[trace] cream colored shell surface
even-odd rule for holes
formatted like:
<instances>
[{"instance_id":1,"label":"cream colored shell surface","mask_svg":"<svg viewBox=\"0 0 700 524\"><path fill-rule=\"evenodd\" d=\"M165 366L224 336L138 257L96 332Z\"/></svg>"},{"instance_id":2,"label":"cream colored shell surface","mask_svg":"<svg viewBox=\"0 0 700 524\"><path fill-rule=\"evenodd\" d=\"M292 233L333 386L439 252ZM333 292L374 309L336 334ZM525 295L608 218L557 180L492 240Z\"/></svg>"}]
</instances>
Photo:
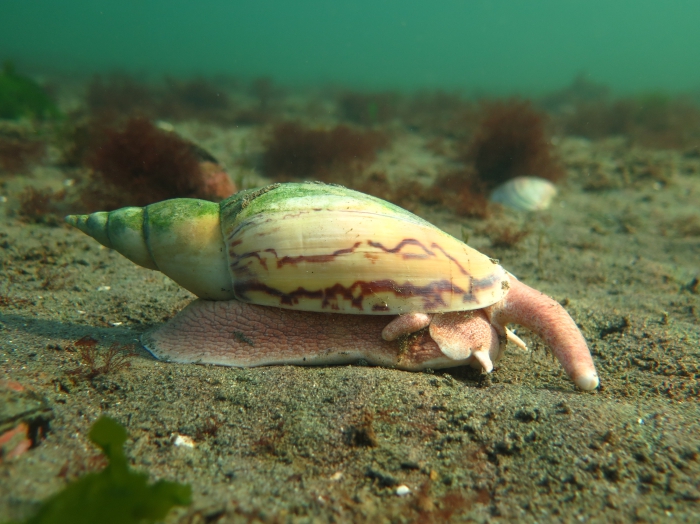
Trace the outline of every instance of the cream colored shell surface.
<instances>
[{"instance_id":1,"label":"cream colored shell surface","mask_svg":"<svg viewBox=\"0 0 700 524\"><path fill-rule=\"evenodd\" d=\"M366 314L398 314L410 312L439 312L478 309L495 303L507 293L506 272L491 259L418 217L385 201L337 186L325 186L317 184L284 184L255 195L231 213L227 213L227 204L222 202L222 227L236 299L256 304L303 310Z\"/></svg>"}]
</instances>

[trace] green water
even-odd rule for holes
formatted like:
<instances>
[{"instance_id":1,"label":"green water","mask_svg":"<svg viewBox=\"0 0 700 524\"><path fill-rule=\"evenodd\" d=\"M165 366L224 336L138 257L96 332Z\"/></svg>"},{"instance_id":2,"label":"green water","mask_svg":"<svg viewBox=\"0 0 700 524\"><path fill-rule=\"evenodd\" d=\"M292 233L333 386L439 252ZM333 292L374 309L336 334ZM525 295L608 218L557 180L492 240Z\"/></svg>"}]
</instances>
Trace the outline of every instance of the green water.
<instances>
[{"instance_id":1,"label":"green water","mask_svg":"<svg viewBox=\"0 0 700 524\"><path fill-rule=\"evenodd\" d=\"M700 89L700 3L696 0L584 0L481 1L477 0L355 0L350 2L310 0L243 1L221 0L124 0L118 1L74 0L33 1L3 0L0 4L0 59L12 59L24 69L35 72L83 74L119 70L149 77L223 74L247 79L266 74L282 84L306 85L330 83L377 89L457 88L501 93L514 92L535 93L563 86L581 72L621 93L655 90L684 91Z\"/></svg>"}]
</instances>

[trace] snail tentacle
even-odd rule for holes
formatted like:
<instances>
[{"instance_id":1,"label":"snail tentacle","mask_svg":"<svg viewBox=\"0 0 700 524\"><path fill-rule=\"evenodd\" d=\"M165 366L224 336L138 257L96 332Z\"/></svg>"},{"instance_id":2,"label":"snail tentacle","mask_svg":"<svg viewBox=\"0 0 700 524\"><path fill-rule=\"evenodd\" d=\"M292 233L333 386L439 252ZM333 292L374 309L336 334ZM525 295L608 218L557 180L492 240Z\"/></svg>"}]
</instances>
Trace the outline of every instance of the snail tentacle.
<instances>
[{"instance_id":1,"label":"snail tentacle","mask_svg":"<svg viewBox=\"0 0 700 524\"><path fill-rule=\"evenodd\" d=\"M568 376L583 390L592 390L598 387L599 379L589 350L582 334L571 317L559 303L550 297L522 283L510 274L510 290L503 300L484 309L494 327L505 334L505 326L510 323L518 324L531 330L541 337L562 365Z\"/></svg>"}]
</instances>

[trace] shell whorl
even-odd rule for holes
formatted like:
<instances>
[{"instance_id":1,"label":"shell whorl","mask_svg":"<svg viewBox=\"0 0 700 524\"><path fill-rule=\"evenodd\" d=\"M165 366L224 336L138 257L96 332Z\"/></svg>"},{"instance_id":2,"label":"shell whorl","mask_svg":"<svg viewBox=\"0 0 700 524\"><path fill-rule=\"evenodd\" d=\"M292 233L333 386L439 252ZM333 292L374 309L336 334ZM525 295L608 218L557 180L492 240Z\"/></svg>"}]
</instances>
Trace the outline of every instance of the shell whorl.
<instances>
[{"instance_id":1,"label":"shell whorl","mask_svg":"<svg viewBox=\"0 0 700 524\"><path fill-rule=\"evenodd\" d=\"M66 217L67 222L94 238L103 245L115 250L137 264L150 269L159 270L183 287L201 298L223 300L234 298L224 250L218 204L197 199L174 199L149 205L143 208L133 207L124 208L110 212L100 212L87 215L74 215Z\"/></svg>"},{"instance_id":2,"label":"shell whorl","mask_svg":"<svg viewBox=\"0 0 700 524\"><path fill-rule=\"evenodd\" d=\"M88 215L73 215L66 217L66 222L94 238L104 246L115 250L137 264L149 269L159 269L152 258L145 241L143 230L144 216L144 208L134 207L128 207L111 212L98 212Z\"/></svg>"}]
</instances>

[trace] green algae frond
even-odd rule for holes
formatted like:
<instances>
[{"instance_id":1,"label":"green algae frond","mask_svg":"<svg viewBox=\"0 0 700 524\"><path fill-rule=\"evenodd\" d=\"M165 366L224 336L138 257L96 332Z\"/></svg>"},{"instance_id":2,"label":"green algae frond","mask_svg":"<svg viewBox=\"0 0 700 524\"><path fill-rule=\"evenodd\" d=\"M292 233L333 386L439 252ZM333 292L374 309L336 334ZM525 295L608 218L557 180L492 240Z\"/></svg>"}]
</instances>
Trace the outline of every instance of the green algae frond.
<instances>
[{"instance_id":1,"label":"green algae frond","mask_svg":"<svg viewBox=\"0 0 700 524\"><path fill-rule=\"evenodd\" d=\"M89 438L100 447L109 460L109 465L102 471L86 475L71 483L63 490L46 501L35 516L25 521L25 524L142 524L162 520L173 506L185 506L191 503L191 486L161 480L149 486L148 481L148 474L131 471L122 446L128 438L125 428L111 418L101 417L91 428Z\"/></svg>"},{"instance_id":2,"label":"green algae frond","mask_svg":"<svg viewBox=\"0 0 700 524\"><path fill-rule=\"evenodd\" d=\"M59 118L60 114L55 104L43 89L30 78L17 74L12 62L5 62L0 77L0 119L19 119L25 117L43 119Z\"/></svg>"}]
</instances>

